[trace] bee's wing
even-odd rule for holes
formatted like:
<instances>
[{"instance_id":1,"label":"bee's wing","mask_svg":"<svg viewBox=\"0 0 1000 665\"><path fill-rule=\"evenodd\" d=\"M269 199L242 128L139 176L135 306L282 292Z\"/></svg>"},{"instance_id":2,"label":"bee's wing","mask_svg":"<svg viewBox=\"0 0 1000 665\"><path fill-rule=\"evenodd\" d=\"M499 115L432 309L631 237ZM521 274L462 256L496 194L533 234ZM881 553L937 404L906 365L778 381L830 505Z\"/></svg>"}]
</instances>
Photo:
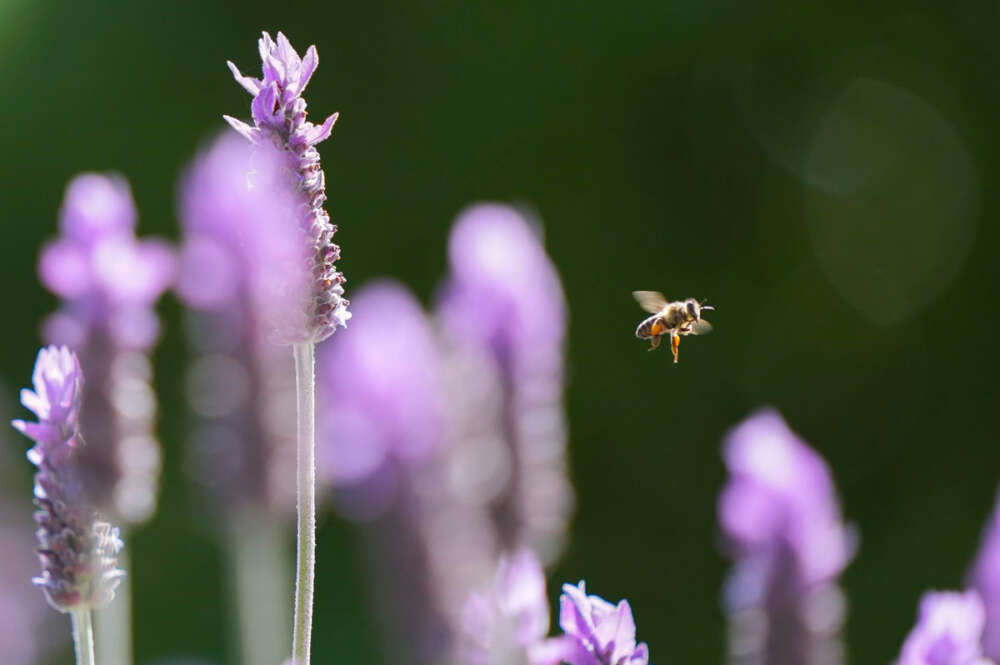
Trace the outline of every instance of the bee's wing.
<instances>
[{"instance_id":1,"label":"bee's wing","mask_svg":"<svg viewBox=\"0 0 1000 665\"><path fill-rule=\"evenodd\" d=\"M668 305L668 301L661 293L653 291L633 291L632 294L640 306L647 312L655 314L660 312Z\"/></svg>"},{"instance_id":2,"label":"bee's wing","mask_svg":"<svg viewBox=\"0 0 1000 665\"><path fill-rule=\"evenodd\" d=\"M699 335L709 334L713 329L712 325L707 320L701 319L694 322L690 326L690 331L686 334Z\"/></svg>"}]
</instances>

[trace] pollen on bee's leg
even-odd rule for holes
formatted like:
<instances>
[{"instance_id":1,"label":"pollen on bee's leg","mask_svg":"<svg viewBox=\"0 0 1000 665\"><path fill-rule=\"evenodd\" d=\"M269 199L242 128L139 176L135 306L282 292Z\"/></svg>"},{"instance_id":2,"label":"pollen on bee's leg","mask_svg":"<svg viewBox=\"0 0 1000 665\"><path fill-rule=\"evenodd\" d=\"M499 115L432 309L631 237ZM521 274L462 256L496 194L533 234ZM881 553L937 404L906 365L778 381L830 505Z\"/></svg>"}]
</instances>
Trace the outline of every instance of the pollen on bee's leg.
<instances>
[{"instance_id":1,"label":"pollen on bee's leg","mask_svg":"<svg viewBox=\"0 0 1000 665\"><path fill-rule=\"evenodd\" d=\"M673 356L675 365L678 361L680 340L680 336L675 333L671 337L671 349Z\"/></svg>"}]
</instances>

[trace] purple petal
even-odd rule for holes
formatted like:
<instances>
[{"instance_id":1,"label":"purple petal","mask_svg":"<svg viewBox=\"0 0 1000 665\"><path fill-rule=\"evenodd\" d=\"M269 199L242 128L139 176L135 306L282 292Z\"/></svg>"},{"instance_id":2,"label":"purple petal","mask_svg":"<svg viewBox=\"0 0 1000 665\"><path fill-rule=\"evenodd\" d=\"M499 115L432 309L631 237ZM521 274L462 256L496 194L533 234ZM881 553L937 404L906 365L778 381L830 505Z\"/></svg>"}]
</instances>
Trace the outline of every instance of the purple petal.
<instances>
[{"instance_id":1,"label":"purple petal","mask_svg":"<svg viewBox=\"0 0 1000 665\"><path fill-rule=\"evenodd\" d=\"M563 585L563 593L560 599L560 611L559 624L563 631L568 634L580 636L592 642L596 641L588 611L588 604L583 581L579 587L567 584Z\"/></svg>"},{"instance_id":2,"label":"purple petal","mask_svg":"<svg viewBox=\"0 0 1000 665\"><path fill-rule=\"evenodd\" d=\"M314 45L308 48L302 62L297 85L297 93L301 94L307 86L310 81L313 74L318 66L318 51Z\"/></svg>"},{"instance_id":3,"label":"purple petal","mask_svg":"<svg viewBox=\"0 0 1000 665\"><path fill-rule=\"evenodd\" d=\"M612 646L610 661L616 663L630 655L635 650L635 638L636 628L630 607L627 601L622 600L617 607L614 614L596 625L594 631L602 650Z\"/></svg>"},{"instance_id":4,"label":"purple petal","mask_svg":"<svg viewBox=\"0 0 1000 665\"><path fill-rule=\"evenodd\" d=\"M268 32L263 31L262 36L258 41L259 54L262 61L266 63L271 53L275 47L274 43Z\"/></svg>"},{"instance_id":5,"label":"purple petal","mask_svg":"<svg viewBox=\"0 0 1000 665\"><path fill-rule=\"evenodd\" d=\"M252 77L244 76L233 62L227 60L227 64L235 79L238 83L252 95L256 96L259 92L261 83L256 79Z\"/></svg>"},{"instance_id":6,"label":"purple petal","mask_svg":"<svg viewBox=\"0 0 1000 665\"><path fill-rule=\"evenodd\" d=\"M648 665L649 659L649 651L646 643L640 643L628 661L628 665Z\"/></svg>"},{"instance_id":7,"label":"purple petal","mask_svg":"<svg viewBox=\"0 0 1000 665\"><path fill-rule=\"evenodd\" d=\"M288 73L296 72L301 67L301 59L284 34L280 30L277 34L277 56L285 66Z\"/></svg>"},{"instance_id":8,"label":"purple petal","mask_svg":"<svg viewBox=\"0 0 1000 665\"><path fill-rule=\"evenodd\" d=\"M308 145L315 145L325 140L331 135L332 129L339 116L339 113L334 113L326 119L322 125L314 125L306 131L304 138Z\"/></svg>"},{"instance_id":9,"label":"purple petal","mask_svg":"<svg viewBox=\"0 0 1000 665\"><path fill-rule=\"evenodd\" d=\"M223 115L223 117L230 126L245 138L254 143L258 143L260 139L260 131L237 119L227 115Z\"/></svg>"},{"instance_id":10,"label":"purple petal","mask_svg":"<svg viewBox=\"0 0 1000 665\"><path fill-rule=\"evenodd\" d=\"M276 83L272 83L262 88L260 92L254 99L251 105L252 116L258 126L273 123L278 92Z\"/></svg>"}]
</instances>

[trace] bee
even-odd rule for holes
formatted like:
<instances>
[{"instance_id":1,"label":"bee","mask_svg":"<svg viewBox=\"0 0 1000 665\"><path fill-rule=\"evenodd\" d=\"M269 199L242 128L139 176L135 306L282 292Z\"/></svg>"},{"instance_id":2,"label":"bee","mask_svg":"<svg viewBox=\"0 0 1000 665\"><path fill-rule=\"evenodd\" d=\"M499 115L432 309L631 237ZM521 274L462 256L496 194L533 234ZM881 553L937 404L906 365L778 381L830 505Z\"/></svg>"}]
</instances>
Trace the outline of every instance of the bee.
<instances>
[{"instance_id":1,"label":"bee","mask_svg":"<svg viewBox=\"0 0 1000 665\"><path fill-rule=\"evenodd\" d=\"M632 295L643 309L652 314L638 325L635 334L639 339L651 339L650 352L659 347L662 336L669 335L674 362L678 362L680 335L704 335L712 330L711 324L702 318L702 312L715 309L691 297L682 301L668 302L661 293L653 291L634 291Z\"/></svg>"}]
</instances>

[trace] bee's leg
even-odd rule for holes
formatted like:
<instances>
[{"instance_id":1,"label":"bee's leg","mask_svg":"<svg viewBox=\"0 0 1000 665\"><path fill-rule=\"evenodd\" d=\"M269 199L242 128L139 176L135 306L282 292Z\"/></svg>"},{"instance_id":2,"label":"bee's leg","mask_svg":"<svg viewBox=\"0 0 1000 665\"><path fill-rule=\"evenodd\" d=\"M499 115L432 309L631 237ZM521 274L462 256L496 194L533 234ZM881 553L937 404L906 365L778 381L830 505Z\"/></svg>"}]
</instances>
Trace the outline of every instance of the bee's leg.
<instances>
[{"instance_id":1,"label":"bee's leg","mask_svg":"<svg viewBox=\"0 0 1000 665\"><path fill-rule=\"evenodd\" d=\"M673 356L675 365L678 361L680 339L680 336L675 332L671 334L671 349Z\"/></svg>"},{"instance_id":2,"label":"bee's leg","mask_svg":"<svg viewBox=\"0 0 1000 665\"><path fill-rule=\"evenodd\" d=\"M651 339L651 345L648 351L653 351L658 348L661 342L662 336L660 335L654 335Z\"/></svg>"}]
</instances>

